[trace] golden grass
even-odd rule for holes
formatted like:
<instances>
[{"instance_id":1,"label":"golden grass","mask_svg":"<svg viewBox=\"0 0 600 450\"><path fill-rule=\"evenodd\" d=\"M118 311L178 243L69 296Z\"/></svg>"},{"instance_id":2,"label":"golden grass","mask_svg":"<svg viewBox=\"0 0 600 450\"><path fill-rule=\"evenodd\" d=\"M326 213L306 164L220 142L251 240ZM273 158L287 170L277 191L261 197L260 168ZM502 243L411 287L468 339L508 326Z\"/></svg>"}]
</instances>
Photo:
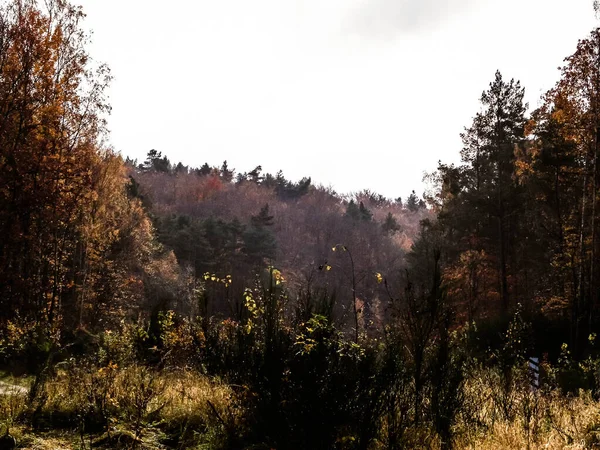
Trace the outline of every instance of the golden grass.
<instances>
[{"instance_id":1,"label":"golden grass","mask_svg":"<svg viewBox=\"0 0 600 450\"><path fill-rule=\"evenodd\" d=\"M24 448L43 450L77 448L82 447L77 418L98 401L102 404L109 419L107 426L113 434L119 430L136 435L143 444L140 448L159 448L158 440L176 435L182 448L216 448L224 443L226 434L243 429L245 416L240 399L247 394L243 387L235 387L191 371L177 370L158 372L139 366L119 367L113 366L109 368L92 368L72 370L62 369L46 383L42 395L44 401L40 407L49 427L55 426L54 419L66 427L45 434L25 427L23 417L31 418L32 406L24 395L0 395L0 424L9 424L12 433ZM544 450L600 448L600 402L593 399L589 392L581 392L576 396L565 396L555 390L532 391L527 383L514 383L506 397L498 395L501 389L498 378L484 371L473 375L465 388L466 407L460 414L455 427L454 449L475 450L510 449ZM407 437L414 435L413 448L439 448L439 440L431 428L424 424L423 429L407 431ZM103 434L104 429L94 431L93 436L86 435L85 440L89 443ZM504 416L502 401L510 402L509 417Z\"/></svg>"},{"instance_id":2,"label":"golden grass","mask_svg":"<svg viewBox=\"0 0 600 450\"><path fill-rule=\"evenodd\" d=\"M463 418L456 425L455 448L474 450L509 449L544 450L600 448L600 403L592 398L589 392L580 392L578 396L564 396L557 391L531 390L528 384L513 387L510 399L512 417L506 419L498 403L498 396L491 395L501 387L497 385L490 385L480 379L472 380L466 390L467 396L476 410L474 416L478 418L479 426L474 426Z\"/></svg>"},{"instance_id":3,"label":"golden grass","mask_svg":"<svg viewBox=\"0 0 600 450\"><path fill-rule=\"evenodd\" d=\"M27 396L20 392L10 389L1 391L0 398L0 433L5 431L5 427L12 428L18 418L23 415L26 410L27 410L28 402Z\"/></svg>"},{"instance_id":4,"label":"golden grass","mask_svg":"<svg viewBox=\"0 0 600 450\"><path fill-rule=\"evenodd\" d=\"M15 376L10 373L5 371L0 371L0 382L2 382L27 388L29 388L34 378L30 376Z\"/></svg>"},{"instance_id":5,"label":"golden grass","mask_svg":"<svg viewBox=\"0 0 600 450\"><path fill-rule=\"evenodd\" d=\"M234 400L235 396L231 387L217 380L204 377L190 371L179 371L166 374L163 379L165 386L164 390L155 401L156 406L164 405L160 414L163 420L170 423L192 422L213 425L221 420L226 421L232 419L232 415L238 407Z\"/></svg>"},{"instance_id":6,"label":"golden grass","mask_svg":"<svg viewBox=\"0 0 600 450\"><path fill-rule=\"evenodd\" d=\"M81 432L91 431L96 438L106 430L131 432L145 443L141 448L154 448L157 440L172 433L190 444L221 439L226 433L237 428L241 417L241 410L236 401L232 388L217 380L186 370L158 372L139 366L120 368L115 365L108 368L62 369L45 383L38 400L30 404L26 395L0 395L0 433L8 424L12 433L25 448L47 449L80 448ZM91 411L95 412L93 418L104 417L109 419L104 427L92 429L80 419ZM35 430L25 427L24 423L30 423L35 411L41 419L33 420L39 428ZM42 435L40 430L56 430ZM88 436L84 440L89 441L94 437Z\"/></svg>"},{"instance_id":7,"label":"golden grass","mask_svg":"<svg viewBox=\"0 0 600 450\"><path fill-rule=\"evenodd\" d=\"M80 445L74 441L75 438L72 433L68 434L59 432L32 434L28 429L21 427L11 431L12 435L15 437L20 448L32 450L64 450L79 449Z\"/></svg>"}]
</instances>

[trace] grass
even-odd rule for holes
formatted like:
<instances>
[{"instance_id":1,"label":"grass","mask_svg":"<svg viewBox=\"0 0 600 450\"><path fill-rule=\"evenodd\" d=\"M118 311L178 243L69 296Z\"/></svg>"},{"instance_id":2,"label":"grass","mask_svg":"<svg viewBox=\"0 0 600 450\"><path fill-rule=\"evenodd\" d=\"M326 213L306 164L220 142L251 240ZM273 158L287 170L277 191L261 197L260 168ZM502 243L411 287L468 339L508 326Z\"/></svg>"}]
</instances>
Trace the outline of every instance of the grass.
<instances>
[{"instance_id":1,"label":"grass","mask_svg":"<svg viewBox=\"0 0 600 450\"><path fill-rule=\"evenodd\" d=\"M114 366L100 368L94 367L61 369L45 384L39 396L33 403L29 403L27 396L10 394L0 395L0 424L9 426L11 433L23 448L88 448L92 446L99 448L142 448L195 447L207 444L211 448L225 447L240 427L243 411L237 402L233 389L222 382L185 370L158 372L139 366L121 368Z\"/></svg>"},{"instance_id":2,"label":"grass","mask_svg":"<svg viewBox=\"0 0 600 450\"><path fill-rule=\"evenodd\" d=\"M528 384L512 386L510 400L512 417L508 418L503 414L503 409L498 396L493 394L499 390L499 385L489 384L489 380L476 379L470 381L466 391L468 402L475 411L471 411L469 420L463 416L456 426L455 448L474 450L508 449L547 450L600 448L600 403L592 398L591 393L581 390L577 396L564 395L557 390L532 390Z\"/></svg>"},{"instance_id":3,"label":"grass","mask_svg":"<svg viewBox=\"0 0 600 450\"><path fill-rule=\"evenodd\" d=\"M0 423L8 425L20 448L41 449L133 448L154 449L181 448L212 449L242 447L243 432L248 428L243 402L248 392L244 387L228 385L221 381L187 370L154 371L141 366L120 367L111 364L107 367L63 367L45 384L38 400L29 405L26 395L0 395ZM600 448L600 403L584 390L575 396L562 395L558 390L532 391L527 384L514 383L506 397L499 396L498 379L483 371L473 375L465 388L465 405L455 425L454 449L509 449L546 450ZM439 448L439 440L426 423L418 430L408 430L407 436L414 435L415 448ZM506 417L503 402L510 402L510 417ZM373 444L372 450L384 449L384 442ZM13 380L5 374L1 380Z\"/></svg>"},{"instance_id":4,"label":"grass","mask_svg":"<svg viewBox=\"0 0 600 450\"><path fill-rule=\"evenodd\" d=\"M23 387L28 388L30 387L33 380L33 376L16 376L9 372L0 370L0 381L8 384L15 385Z\"/></svg>"}]
</instances>

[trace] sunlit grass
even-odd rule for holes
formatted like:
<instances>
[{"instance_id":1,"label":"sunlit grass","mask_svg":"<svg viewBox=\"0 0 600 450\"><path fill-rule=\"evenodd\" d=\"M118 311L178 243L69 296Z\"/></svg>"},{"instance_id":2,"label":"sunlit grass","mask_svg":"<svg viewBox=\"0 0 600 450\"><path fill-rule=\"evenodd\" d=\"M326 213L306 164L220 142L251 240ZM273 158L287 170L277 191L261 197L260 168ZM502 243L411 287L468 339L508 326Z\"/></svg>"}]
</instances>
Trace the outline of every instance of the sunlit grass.
<instances>
[{"instance_id":1,"label":"sunlit grass","mask_svg":"<svg viewBox=\"0 0 600 450\"><path fill-rule=\"evenodd\" d=\"M102 436L108 434L109 438L101 447L110 447L116 444L110 438L118 433L127 433L148 448L158 441L164 439L190 446L208 443L218 448L239 426L243 411L237 402L233 388L216 379L186 370L156 371L140 366L119 367L115 365L108 367L97 367L61 369L44 383L37 399L31 402L26 394L0 394L0 431L4 430L4 425L8 425L12 435L32 448L79 448L82 442L102 441Z\"/></svg>"},{"instance_id":2,"label":"sunlit grass","mask_svg":"<svg viewBox=\"0 0 600 450\"><path fill-rule=\"evenodd\" d=\"M514 385L506 398L498 395L498 391L502 389L498 384L490 383L490 379L475 378L471 380L466 389L467 403L471 409L469 418L462 416L456 426L455 449L575 449L600 448L600 403L592 398L589 392L581 391L578 396L564 395L557 390L533 390L527 383ZM500 403L503 398L511 404L511 417L506 417Z\"/></svg>"},{"instance_id":3,"label":"sunlit grass","mask_svg":"<svg viewBox=\"0 0 600 450\"><path fill-rule=\"evenodd\" d=\"M125 436L141 448L160 448L165 442L183 448L227 448L228 439L244 430L245 411L241 405L248 390L241 386L233 386L190 370L172 370L158 371L135 365L115 367L93 367L73 369L62 368L46 382L37 402L30 403L27 395L0 395L0 423L7 426L23 448L50 449L87 448L93 445L102 448L116 448L116 436ZM502 386L493 370L483 369L471 375L464 389L465 402L454 427L454 449L577 449L600 448L600 403L583 390L577 395L564 395L557 390L545 388L535 391L525 382L514 381L503 397L500 393ZM410 448L439 449L440 442L430 423L423 423L417 428L411 427L405 431L405 442ZM106 422L94 428L93 419L106 418ZM386 448L382 440L372 448ZM506 411L502 402L509 402L508 417Z\"/></svg>"}]
</instances>

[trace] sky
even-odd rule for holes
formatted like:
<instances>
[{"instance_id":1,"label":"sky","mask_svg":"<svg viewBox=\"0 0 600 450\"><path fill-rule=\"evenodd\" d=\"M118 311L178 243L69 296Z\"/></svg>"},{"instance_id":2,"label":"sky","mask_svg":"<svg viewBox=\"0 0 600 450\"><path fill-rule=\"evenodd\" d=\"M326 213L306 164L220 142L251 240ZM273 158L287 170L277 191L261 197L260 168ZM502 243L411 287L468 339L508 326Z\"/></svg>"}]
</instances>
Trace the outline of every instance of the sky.
<instances>
[{"instance_id":1,"label":"sky","mask_svg":"<svg viewBox=\"0 0 600 450\"><path fill-rule=\"evenodd\" d=\"M579 39L585 38L597 23L591 0L169 0L79 0L88 16L84 26L93 32L89 52L95 61L108 64L115 78L108 92L113 111L108 120L111 146L122 154L142 161L150 149L159 150L173 161L196 167L206 163L220 166L224 160L239 172L248 172L258 165L271 174L281 169L287 178L297 180L306 176L343 194L368 189L391 198L424 192L423 173L435 170L438 161L458 162L461 147L460 134L479 110L479 98L499 69L506 79L520 79L531 108L538 106L540 95L556 83L563 59L573 53Z\"/></svg>"}]
</instances>

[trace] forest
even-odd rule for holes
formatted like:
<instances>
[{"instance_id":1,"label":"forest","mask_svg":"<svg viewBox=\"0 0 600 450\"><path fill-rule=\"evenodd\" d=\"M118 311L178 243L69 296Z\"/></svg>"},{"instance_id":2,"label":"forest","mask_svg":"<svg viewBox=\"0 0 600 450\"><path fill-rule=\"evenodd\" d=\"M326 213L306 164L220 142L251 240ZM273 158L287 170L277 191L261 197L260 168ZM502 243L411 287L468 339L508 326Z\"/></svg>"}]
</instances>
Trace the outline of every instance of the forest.
<instances>
[{"instance_id":1,"label":"forest","mask_svg":"<svg viewBox=\"0 0 600 450\"><path fill-rule=\"evenodd\" d=\"M237 170L208 148L205 165L195 167L169 160L168 149L149 149L145 161L134 160L110 147L108 90L113 75L89 55L90 34L82 27L85 11L65 0L5 0L0 3L0 449L138 448L143 449L441 449L591 449L600 447L600 206L600 28L583 35L556 75L557 82L531 110L520 82L496 71L479 100L480 108L461 132L460 164L439 163L436 170L426 175L427 190L389 198L369 190L343 194L313 182L309 174L299 180L288 179L283 172L265 173L260 165Z\"/></svg>"}]
</instances>

